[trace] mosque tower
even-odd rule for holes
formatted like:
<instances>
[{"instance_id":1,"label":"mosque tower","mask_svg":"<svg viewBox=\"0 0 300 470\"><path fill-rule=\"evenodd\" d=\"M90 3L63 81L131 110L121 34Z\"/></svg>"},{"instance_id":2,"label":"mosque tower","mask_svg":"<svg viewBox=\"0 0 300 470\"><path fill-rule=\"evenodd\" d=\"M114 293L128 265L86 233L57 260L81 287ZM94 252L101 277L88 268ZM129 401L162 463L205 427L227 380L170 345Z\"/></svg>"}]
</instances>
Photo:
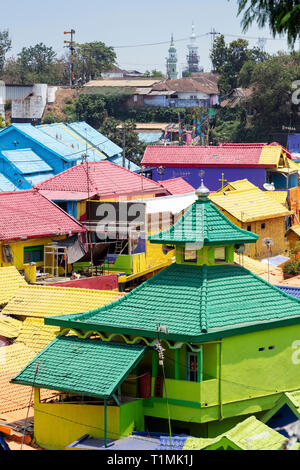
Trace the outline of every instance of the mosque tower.
<instances>
[{"instance_id":1,"label":"mosque tower","mask_svg":"<svg viewBox=\"0 0 300 470\"><path fill-rule=\"evenodd\" d=\"M196 42L195 27L193 22L192 27L192 33L190 37L190 42L187 47L188 47L187 63L187 67L183 73L183 76L186 76L187 73L196 73L203 72L203 68L199 67L199 63L198 46L197 47Z\"/></svg>"},{"instance_id":2,"label":"mosque tower","mask_svg":"<svg viewBox=\"0 0 300 470\"><path fill-rule=\"evenodd\" d=\"M167 59L166 58L167 78L170 79L177 79L178 74L177 71L177 54L176 49L174 45L173 34L172 34L171 38L171 42L169 50L168 49L169 55Z\"/></svg>"}]
</instances>

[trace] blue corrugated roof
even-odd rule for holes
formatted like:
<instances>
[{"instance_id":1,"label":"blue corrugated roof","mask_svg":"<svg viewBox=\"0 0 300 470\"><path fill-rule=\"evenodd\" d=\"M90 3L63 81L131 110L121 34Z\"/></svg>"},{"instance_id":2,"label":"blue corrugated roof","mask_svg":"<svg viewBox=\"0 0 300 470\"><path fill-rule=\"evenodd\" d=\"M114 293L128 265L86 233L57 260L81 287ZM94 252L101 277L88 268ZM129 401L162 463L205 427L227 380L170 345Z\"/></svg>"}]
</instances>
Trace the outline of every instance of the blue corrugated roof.
<instances>
[{"instance_id":1,"label":"blue corrugated roof","mask_svg":"<svg viewBox=\"0 0 300 470\"><path fill-rule=\"evenodd\" d=\"M0 192L4 192L13 191L17 189L15 185L2 173L0 173Z\"/></svg>"},{"instance_id":2,"label":"blue corrugated roof","mask_svg":"<svg viewBox=\"0 0 300 470\"><path fill-rule=\"evenodd\" d=\"M144 143L149 144L156 142L162 137L162 132L139 132L138 134L139 140L143 141Z\"/></svg>"},{"instance_id":3,"label":"blue corrugated roof","mask_svg":"<svg viewBox=\"0 0 300 470\"><path fill-rule=\"evenodd\" d=\"M117 145L91 126L84 121L82 122L75 122L67 125L71 128L79 134L80 134L83 139L87 139L91 144L106 154L109 158L122 153L122 148Z\"/></svg>"},{"instance_id":4,"label":"blue corrugated roof","mask_svg":"<svg viewBox=\"0 0 300 470\"><path fill-rule=\"evenodd\" d=\"M7 160L15 165L15 166L21 173L25 174L43 172L47 172L52 171L52 168L34 152L30 149L19 149L15 150L6 150L1 152Z\"/></svg>"},{"instance_id":5,"label":"blue corrugated roof","mask_svg":"<svg viewBox=\"0 0 300 470\"><path fill-rule=\"evenodd\" d=\"M51 172L49 172L45 173L31 174L25 176L26 181L33 186L38 184L54 176L55 176L55 174Z\"/></svg>"},{"instance_id":6,"label":"blue corrugated roof","mask_svg":"<svg viewBox=\"0 0 300 470\"><path fill-rule=\"evenodd\" d=\"M64 159L68 161L74 161L78 159L78 154L76 150L73 151L70 147L55 139L46 134L36 127L32 126L31 124L25 123L18 124L14 123L12 126L25 134L29 137L33 139L51 150Z\"/></svg>"},{"instance_id":7,"label":"blue corrugated roof","mask_svg":"<svg viewBox=\"0 0 300 470\"><path fill-rule=\"evenodd\" d=\"M294 297L298 299L300 299L300 287L296 287L283 285L276 285L275 287L279 288L282 291L289 295Z\"/></svg>"},{"instance_id":8,"label":"blue corrugated roof","mask_svg":"<svg viewBox=\"0 0 300 470\"><path fill-rule=\"evenodd\" d=\"M89 144L72 129L68 128L64 123L54 123L52 124L44 124L36 127L42 132L56 141L60 142L69 147L70 151L78 152L77 158L81 159L83 155L87 154L88 161L101 161L106 159L106 155L99 150L94 148Z\"/></svg>"},{"instance_id":9,"label":"blue corrugated roof","mask_svg":"<svg viewBox=\"0 0 300 470\"><path fill-rule=\"evenodd\" d=\"M267 258L265 258L261 259L261 262L265 264L269 264L276 267L289 260L290 258L284 256L278 255L273 257Z\"/></svg>"},{"instance_id":10,"label":"blue corrugated roof","mask_svg":"<svg viewBox=\"0 0 300 470\"><path fill-rule=\"evenodd\" d=\"M129 163L129 161L126 157L125 159L125 168L128 169L129 169L134 172L141 169L140 168L140 167L131 161ZM123 157L121 156L117 156L115 157L111 158L108 160L120 166L123 166Z\"/></svg>"}]
</instances>

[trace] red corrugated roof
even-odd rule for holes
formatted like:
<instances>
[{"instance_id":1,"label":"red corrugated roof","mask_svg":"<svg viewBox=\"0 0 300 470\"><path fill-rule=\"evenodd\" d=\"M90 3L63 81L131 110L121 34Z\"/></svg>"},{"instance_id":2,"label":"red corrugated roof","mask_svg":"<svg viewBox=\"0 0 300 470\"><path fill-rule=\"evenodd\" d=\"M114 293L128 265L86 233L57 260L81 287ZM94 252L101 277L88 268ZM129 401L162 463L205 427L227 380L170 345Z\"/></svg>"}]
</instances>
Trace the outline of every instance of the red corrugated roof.
<instances>
[{"instance_id":1,"label":"red corrugated roof","mask_svg":"<svg viewBox=\"0 0 300 470\"><path fill-rule=\"evenodd\" d=\"M32 190L0 193L0 240L10 240L19 239L25 237L30 238L82 232L85 230L75 219L67 214L61 209L42 195L36 190Z\"/></svg>"},{"instance_id":2,"label":"red corrugated roof","mask_svg":"<svg viewBox=\"0 0 300 470\"><path fill-rule=\"evenodd\" d=\"M167 146L159 145L147 146L142 162L143 166L173 166L218 167L222 166L233 167L275 167L275 165L263 165L259 164L260 155L264 144L241 144L243 145L233 144L235 145L205 146Z\"/></svg>"},{"instance_id":3,"label":"red corrugated roof","mask_svg":"<svg viewBox=\"0 0 300 470\"><path fill-rule=\"evenodd\" d=\"M171 195L179 194L183 194L190 193L195 191L195 188L185 181L182 177L177 177L179 178L167 179L169 180L159 181L159 183L165 188L166 188Z\"/></svg>"},{"instance_id":4,"label":"red corrugated roof","mask_svg":"<svg viewBox=\"0 0 300 470\"><path fill-rule=\"evenodd\" d=\"M75 166L35 186L43 192L47 190L47 197L54 198L50 195L50 191L59 192L62 196L62 192L66 192L66 201L71 194L74 201L74 192L89 194L90 197L97 195L102 198L115 197L122 195L140 194L144 192L151 193L162 193L162 188L158 183L106 160L102 162L96 162L84 163Z\"/></svg>"}]
</instances>

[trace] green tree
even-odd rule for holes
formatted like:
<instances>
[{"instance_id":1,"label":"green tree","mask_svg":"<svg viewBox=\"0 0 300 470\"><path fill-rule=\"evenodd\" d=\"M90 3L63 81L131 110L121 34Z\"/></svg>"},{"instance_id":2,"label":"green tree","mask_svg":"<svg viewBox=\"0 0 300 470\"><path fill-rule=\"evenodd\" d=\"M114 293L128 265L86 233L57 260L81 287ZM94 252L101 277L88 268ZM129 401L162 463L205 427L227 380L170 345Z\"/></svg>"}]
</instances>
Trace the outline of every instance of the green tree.
<instances>
[{"instance_id":1,"label":"green tree","mask_svg":"<svg viewBox=\"0 0 300 470\"><path fill-rule=\"evenodd\" d=\"M102 123L107 114L105 107L105 100L102 96L94 95L90 95L82 94L75 101L75 110L78 120L84 120L93 127L98 128Z\"/></svg>"},{"instance_id":2,"label":"green tree","mask_svg":"<svg viewBox=\"0 0 300 470\"><path fill-rule=\"evenodd\" d=\"M277 34L287 34L288 42L290 46L294 46L296 40L300 33L300 7L299 0L238 0L238 14L243 15L242 22L243 30L247 31L250 25L255 22L262 28L267 24L269 25L274 37Z\"/></svg>"},{"instance_id":3,"label":"green tree","mask_svg":"<svg viewBox=\"0 0 300 470\"><path fill-rule=\"evenodd\" d=\"M103 42L94 42L78 44L77 43L74 60L74 70L76 81L83 84L89 81L97 78L101 76L101 72L110 68L115 64L116 58L116 54L113 47L106 46Z\"/></svg>"},{"instance_id":4,"label":"green tree","mask_svg":"<svg viewBox=\"0 0 300 470\"><path fill-rule=\"evenodd\" d=\"M164 78L164 76L162 72L158 70L155 69L151 71L151 72L147 70L144 74L144 77L155 78Z\"/></svg>"},{"instance_id":5,"label":"green tree","mask_svg":"<svg viewBox=\"0 0 300 470\"><path fill-rule=\"evenodd\" d=\"M120 127L121 122L113 118L107 118L100 129L101 133L114 142L122 148L123 146L123 126L125 129L125 154L127 158L139 164L145 150L146 145L138 139L138 135L135 131L136 125L134 120L127 120L124 122L122 127Z\"/></svg>"},{"instance_id":6,"label":"green tree","mask_svg":"<svg viewBox=\"0 0 300 470\"><path fill-rule=\"evenodd\" d=\"M0 73L1 75L4 67L5 61L5 60L7 52L11 49L11 39L9 38L9 34L8 30L2 30L4 31L0 31Z\"/></svg>"}]
</instances>

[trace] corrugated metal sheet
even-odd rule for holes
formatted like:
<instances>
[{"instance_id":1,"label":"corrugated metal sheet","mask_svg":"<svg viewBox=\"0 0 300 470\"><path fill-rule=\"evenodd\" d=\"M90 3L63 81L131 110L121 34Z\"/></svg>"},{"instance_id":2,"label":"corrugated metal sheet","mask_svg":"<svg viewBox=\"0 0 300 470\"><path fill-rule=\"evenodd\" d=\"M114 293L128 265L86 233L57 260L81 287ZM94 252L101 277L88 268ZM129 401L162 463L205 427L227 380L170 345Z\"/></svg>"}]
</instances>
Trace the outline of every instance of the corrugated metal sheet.
<instances>
[{"instance_id":1,"label":"corrugated metal sheet","mask_svg":"<svg viewBox=\"0 0 300 470\"><path fill-rule=\"evenodd\" d=\"M96 130L90 125L83 121L84 122L75 122L67 125L68 127L75 131L84 139L86 139L94 146L110 158L111 157L118 155L123 152L121 148L106 137Z\"/></svg>"},{"instance_id":2,"label":"corrugated metal sheet","mask_svg":"<svg viewBox=\"0 0 300 470\"><path fill-rule=\"evenodd\" d=\"M142 132L138 133L139 140L140 140L146 143L146 144L150 144L158 141L162 136L162 132Z\"/></svg>"},{"instance_id":3,"label":"corrugated metal sheet","mask_svg":"<svg viewBox=\"0 0 300 470\"><path fill-rule=\"evenodd\" d=\"M0 192L5 192L12 191L16 190L16 186L2 173L0 173Z\"/></svg>"},{"instance_id":4,"label":"corrugated metal sheet","mask_svg":"<svg viewBox=\"0 0 300 470\"><path fill-rule=\"evenodd\" d=\"M64 124L60 123L53 123L55 124L36 126L41 131L54 139L58 142L61 142L69 147L72 152L78 152L77 158L81 159L86 153L89 161L102 161L107 157L99 150L94 148L84 140L77 134L72 129L68 129Z\"/></svg>"},{"instance_id":5,"label":"corrugated metal sheet","mask_svg":"<svg viewBox=\"0 0 300 470\"><path fill-rule=\"evenodd\" d=\"M6 85L6 99L9 100L23 99L26 96L33 91L33 85L24 85L20 86L12 85Z\"/></svg>"},{"instance_id":6,"label":"corrugated metal sheet","mask_svg":"<svg viewBox=\"0 0 300 470\"><path fill-rule=\"evenodd\" d=\"M26 181L33 186L34 186L54 176L55 174L51 172L48 172L46 173L30 174L25 176Z\"/></svg>"},{"instance_id":7,"label":"corrugated metal sheet","mask_svg":"<svg viewBox=\"0 0 300 470\"><path fill-rule=\"evenodd\" d=\"M141 169L140 168L140 167L131 161L125 158L125 168L130 170L134 172ZM123 166L123 157L121 156L115 156L117 157L110 158L110 162L111 162L119 166Z\"/></svg>"},{"instance_id":8,"label":"corrugated metal sheet","mask_svg":"<svg viewBox=\"0 0 300 470\"><path fill-rule=\"evenodd\" d=\"M52 172L52 168L42 159L34 152L30 149L19 149L13 150L2 151L2 153L6 159L15 165L22 174L30 174L42 172Z\"/></svg>"},{"instance_id":9,"label":"corrugated metal sheet","mask_svg":"<svg viewBox=\"0 0 300 470\"><path fill-rule=\"evenodd\" d=\"M30 124L25 123L19 124L15 123L11 126L19 130L25 134L29 137L44 145L54 152L59 156L68 161L74 161L78 159L78 154L76 150L73 150L69 147L61 142L60 142L44 133L39 129L35 127Z\"/></svg>"}]
</instances>

